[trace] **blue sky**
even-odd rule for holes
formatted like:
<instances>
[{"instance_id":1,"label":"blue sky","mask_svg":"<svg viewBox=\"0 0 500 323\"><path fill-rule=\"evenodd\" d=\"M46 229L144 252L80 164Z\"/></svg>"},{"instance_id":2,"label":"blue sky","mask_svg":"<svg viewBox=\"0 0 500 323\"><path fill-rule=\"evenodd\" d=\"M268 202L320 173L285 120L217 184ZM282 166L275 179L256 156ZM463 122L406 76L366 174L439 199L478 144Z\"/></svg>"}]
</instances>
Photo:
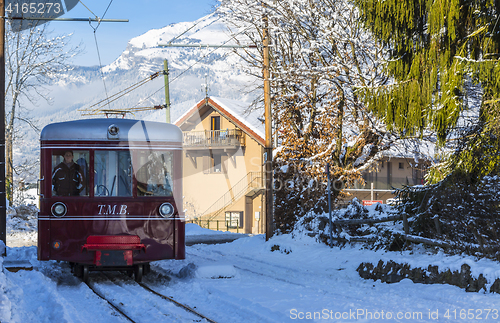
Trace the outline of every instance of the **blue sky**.
<instances>
[{"instance_id":1,"label":"blue sky","mask_svg":"<svg viewBox=\"0 0 500 323\"><path fill-rule=\"evenodd\" d=\"M89 9L97 16L102 18L105 13L104 18L115 19L128 19L130 22L120 23L116 22L110 23L101 23L96 33L101 61L103 66L111 63L121 54L126 47L129 39L140 35L151 29L158 29L173 23L196 20L212 12L214 7L219 2L215 0L82 0L78 5L63 17L68 18L86 18L94 16ZM81 42L86 51L74 60L73 64L87 66L100 65L94 36L94 29L86 22L64 22L54 21L50 23L50 28L54 34L64 34L73 33L72 43L77 45ZM105 10L112 1L107 12ZM93 22L94 27L98 24Z\"/></svg>"}]
</instances>

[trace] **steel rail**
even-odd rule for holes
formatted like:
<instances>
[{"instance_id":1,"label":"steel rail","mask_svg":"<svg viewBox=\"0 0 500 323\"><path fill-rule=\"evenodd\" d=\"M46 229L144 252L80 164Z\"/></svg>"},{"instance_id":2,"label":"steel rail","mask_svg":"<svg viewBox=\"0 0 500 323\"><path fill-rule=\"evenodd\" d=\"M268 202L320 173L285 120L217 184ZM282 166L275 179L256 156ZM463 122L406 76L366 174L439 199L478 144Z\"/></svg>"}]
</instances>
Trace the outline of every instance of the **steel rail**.
<instances>
[{"instance_id":1,"label":"steel rail","mask_svg":"<svg viewBox=\"0 0 500 323\"><path fill-rule=\"evenodd\" d=\"M126 316L125 312L120 309L118 305L114 304L113 302L109 300L103 295L94 288L91 283L87 282L86 285L99 297L104 300L113 308L132 323L137 323L127 315Z\"/></svg>"},{"instance_id":2,"label":"steel rail","mask_svg":"<svg viewBox=\"0 0 500 323\"><path fill-rule=\"evenodd\" d=\"M210 319L192 308L173 299L173 298L169 297L157 292L149 287L143 283L138 283L140 286L152 293L160 297L165 300L171 301L172 302L178 306L198 316L203 319L207 320L207 321L212 323L216 323L215 321Z\"/></svg>"},{"instance_id":3,"label":"steel rail","mask_svg":"<svg viewBox=\"0 0 500 323\"><path fill-rule=\"evenodd\" d=\"M217 322L203 315L187 305L181 303L152 289L148 286L143 283L138 283L141 287L155 295L163 299L171 302L189 312L211 323L217 323ZM131 322L135 323L135 321L128 316L121 310L119 306L110 301L99 292L95 289L93 287L90 283L86 283L89 288L98 296L103 299L109 304L117 311L121 314ZM105 273L101 272L101 274L108 279L111 279Z\"/></svg>"}]
</instances>

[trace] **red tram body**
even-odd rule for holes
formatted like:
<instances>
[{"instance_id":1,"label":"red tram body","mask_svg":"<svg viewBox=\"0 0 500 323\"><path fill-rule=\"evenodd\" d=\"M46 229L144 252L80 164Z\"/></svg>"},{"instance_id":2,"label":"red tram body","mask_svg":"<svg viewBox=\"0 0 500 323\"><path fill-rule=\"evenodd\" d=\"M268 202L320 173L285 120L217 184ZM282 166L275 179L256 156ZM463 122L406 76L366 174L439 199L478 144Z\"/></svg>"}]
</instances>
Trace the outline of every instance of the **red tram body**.
<instances>
[{"instance_id":1,"label":"red tram body","mask_svg":"<svg viewBox=\"0 0 500 323\"><path fill-rule=\"evenodd\" d=\"M38 260L69 261L76 275L87 281L89 270L123 270L134 271L136 280L141 281L143 272L148 270L150 261L185 258L185 224L182 208L182 131L173 124L125 119L89 119L50 124L43 129L41 137L40 211L38 217ZM73 164L78 164L79 174L72 177L79 190L70 195L63 193L57 181L62 179L57 171L69 150L72 154Z\"/></svg>"}]
</instances>

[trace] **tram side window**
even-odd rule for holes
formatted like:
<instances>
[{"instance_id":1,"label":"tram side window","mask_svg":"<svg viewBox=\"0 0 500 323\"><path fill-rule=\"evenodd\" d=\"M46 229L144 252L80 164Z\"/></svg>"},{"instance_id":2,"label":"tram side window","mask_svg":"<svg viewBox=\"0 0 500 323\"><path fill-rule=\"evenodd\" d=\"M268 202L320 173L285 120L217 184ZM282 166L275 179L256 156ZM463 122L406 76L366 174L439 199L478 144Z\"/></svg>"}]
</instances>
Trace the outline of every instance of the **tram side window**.
<instances>
[{"instance_id":1,"label":"tram side window","mask_svg":"<svg viewBox=\"0 0 500 323\"><path fill-rule=\"evenodd\" d=\"M94 196L132 196L132 169L130 151L96 151L94 158Z\"/></svg>"},{"instance_id":2,"label":"tram side window","mask_svg":"<svg viewBox=\"0 0 500 323\"><path fill-rule=\"evenodd\" d=\"M52 196L88 196L88 191L89 151L81 150L68 150L61 150L53 151L52 156Z\"/></svg>"},{"instance_id":3,"label":"tram side window","mask_svg":"<svg viewBox=\"0 0 500 323\"><path fill-rule=\"evenodd\" d=\"M172 152L164 151L154 151L147 150L143 151L139 151L136 159L137 165L134 165L134 170L137 181L137 196L173 196L172 190L173 184L171 175L172 173L172 163L173 159Z\"/></svg>"}]
</instances>

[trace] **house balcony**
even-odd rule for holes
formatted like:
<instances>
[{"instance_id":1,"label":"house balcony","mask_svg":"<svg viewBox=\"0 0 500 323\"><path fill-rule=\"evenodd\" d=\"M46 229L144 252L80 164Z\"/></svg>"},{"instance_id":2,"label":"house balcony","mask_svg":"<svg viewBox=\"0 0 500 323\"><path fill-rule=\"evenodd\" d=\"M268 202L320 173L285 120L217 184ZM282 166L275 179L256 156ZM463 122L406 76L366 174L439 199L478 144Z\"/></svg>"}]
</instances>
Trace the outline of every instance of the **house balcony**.
<instances>
[{"instance_id":1,"label":"house balcony","mask_svg":"<svg viewBox=\"0 0 500 323\"><path fill-rule=\"evenodd\" d=\"M238 129L228 129L224 130L212 130L183 132L183 141L184 149L190 150L215 149L237 149L245 146L245 137L242 130Z\"/></svg>"}]
</instances>

